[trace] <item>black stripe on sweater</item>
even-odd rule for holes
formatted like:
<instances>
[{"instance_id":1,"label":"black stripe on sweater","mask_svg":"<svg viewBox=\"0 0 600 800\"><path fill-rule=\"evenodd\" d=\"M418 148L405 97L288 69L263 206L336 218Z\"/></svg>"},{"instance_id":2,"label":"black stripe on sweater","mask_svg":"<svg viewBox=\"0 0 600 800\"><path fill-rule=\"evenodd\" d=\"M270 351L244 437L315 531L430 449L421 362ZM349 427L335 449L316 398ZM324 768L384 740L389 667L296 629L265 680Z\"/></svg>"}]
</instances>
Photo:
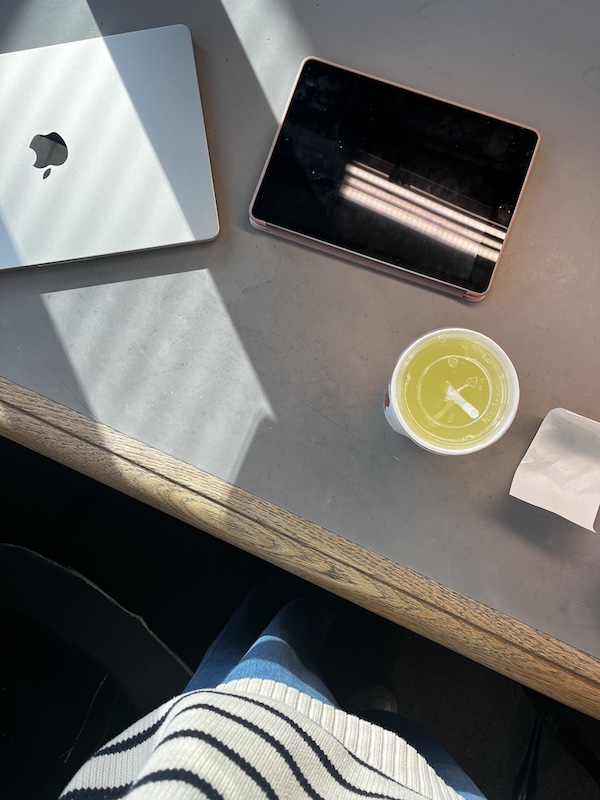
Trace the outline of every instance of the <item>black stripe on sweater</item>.
<instances>
[{"instance_id":1,"label":"black stripe on sweater","mask_svg":"<svg viewBox=\"0 0 600 800\"><path fill-rule=\"evenodd\" d=\"M85 788L74 789L61 796L59 800L119 800L127 795L131 791L144 785L169 781L187 784L202 792L211 800L224 800L224 796L219 792L207 781L192 771L179 768L158 770L145 776L138 781L122 786L109 788L105 787Z\"/></svg>"},{"instance_id":2,"label":"black stripe on sweater","mask_svg":"<svg viewBox=\"0 0 600 800\"><path fill-rule=\"evenodd\" d=\"M176 717L188 710L194 708L205 708L215 711L215 707L209 704L195 704L190 707L187 703L192 695L217 697L224 696L259 706L285 721L296 730L299 730L303 738L307 738L304 731L287 715L253 697L232 692L226 692L222 690L203 689L189 693L185 693L172 701L170 706L160 719L149 728L129 738L113 744L108 745L95 753L93 758L106 754L114 754L127 751L149 739L164 722L169 714L179 706L186 704L174 715ZM407 788L403 782L388 775L357 756L340 742L340 746L344 747L346 752L356 763L402 788ZM128 787L102 790L107 794L103 795L95 790L91 790L96 797L108 800L117 800L125 794ZM75 800L83 795L76 790L76 794L70 792L65 795L61 795L61 800ZM308 739L309 745L321 752L314 740ZM414 796L423 796L418 791L412 789ZM86 797L92 798L92 794L89 789ZM322 757L321 762L325 764Z\"/></svg>"},{"instance_id":3,"label":"black stripe on sweater","mask_svg":"<svg viewBox=\"0 0 600 800\"><path fill-rule=\"evenodd\" d=\"M108 755L132 749L141 744L153 736L163 723L167 715L165 714L161 719L146 729L120 742L109 744L101 748L93 754L94 758L101 756Z\"/></svg>"},{"instance_id":4,"label":"black stripe on sweater","mask_svg":"<svg viewBox=\"0 0 600 800\"><path fill-rule=\"evenodd\" d=\"M189 698L190 693L185 693L170 701L169 707L156 722L144 730L134 735L120 741L109 743L94 753L90 758L95 758L106 755L110 755L126 751L132 749L150 739L163 724L173 709L181 702ZM212 690L195 690L204 692L207 691L213 694Z\"/></svg>"},{"instance_id":5,"label":"black stripe on sweater","mask_svg":"<svg viewBox=\"0 0 600 800\"><path fill-rule=\"evenodd\" d=\"M103 787L81 788L73 789L63 794L61 794L59 800L119 800L127 795L130 789L132 784L128 784L115 787Z\"/></svg>"},{"instance_id":6,"label":"black stripe on sweater","mask_svg":"<svg viewBox=\"0 0 600 800\"><path fill-rule=\"evenodd\" d=\"M142 744L152 737L163 724L174 707L178 705L180 701L184 700L190 696L190 693L185 693L170 701L169 707L156 722L144 730L134 735L117 742L109 743L92 754L91 758L114 754L127 751ZM211 691L209 690L196 690L199 691Z\"/></svg>"},{"instance_id":7,"label":"black stripe on sweater","mask_svg":"<svg viewBox=\"0 0 600 800\"><path fill-rule=\"evenodd\" d=\"M303 733L303 730L291 717L266 703L262 702L254 696L231 693L223 691L217 693L233 698L243 700L248 703L258 706L268 711L287 722L295 731ZM375 767L368 762L362 759L346 747L343 743L338 741L339 745L344 748L349 757L362 767L375 774L403 788L406 788L403 782L391 777L383 771ZM315 742L315 747L319 747ZM410 790L418 794L415 790ZM401 739L403 737L396 735Z\"/></svg>"},{"instance_id":8,"label":"black stripe on sweater","mask_svg":"<svg viewBox=\"0 0 600 800\"><path fill-rule=\"evenodd\" d=\"M309 783L308 780L302 772L292 754L273 736L251 721L225 710L207 703L198 703L181 710L176 716L194 708L209 710L218 715L235 722L251 731L273 748L286 763L300 785L309 796L315 800L325 800ZM333 781L337 782L341 787L361 797L378 798L382 800L394 800L392 796L359 788L349 783L340 773L319 745L299 726L285 716L265 705L266 709L273 712L290 723L299 736L314 753ZM238 698L238 694L230 696ZM263 706L258 701L256 705ZM242 698L246 700L250 698Z\"/></svg>"},{"instance_id":9,"label":"black stripe on sweater","mask_svg":"<svg viewBox=\"0 0 600 800\"><path fill-rule=\"evenodd\" d=\"M167 781L175 781L187 784L202 792L211 800L224 800L224 796L219 792L207 781L192 771L181 769L164 769L148 774L132 785L131 790L136 789L146 784L157 783Z\"/></svg>"},{"instance_id":10,"label":"black stripe on sweater","mask_svg":"<svg viewBox=\"0 0 600 800\"><path fill-rule=\"evenodd\" d=\"M262 791L266 796L272 800L277 800L278 796L273 788L267 780L250 762L237 752L223 742L212 735L204 732L192 729L186 729L177 731L166 736L160 743L158 748L169 741L180 738L191 738L201 740L212 746L231 761L249 777Z\"/></svg>"}]
</instances>

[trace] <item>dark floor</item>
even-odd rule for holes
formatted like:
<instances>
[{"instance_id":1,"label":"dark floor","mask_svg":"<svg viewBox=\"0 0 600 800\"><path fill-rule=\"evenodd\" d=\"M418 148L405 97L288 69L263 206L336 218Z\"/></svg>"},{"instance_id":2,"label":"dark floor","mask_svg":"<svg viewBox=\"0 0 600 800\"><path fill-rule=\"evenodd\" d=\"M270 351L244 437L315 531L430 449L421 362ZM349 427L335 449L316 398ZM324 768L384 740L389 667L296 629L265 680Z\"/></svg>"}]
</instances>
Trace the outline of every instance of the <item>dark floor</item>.
<instances>
[{"instance_id":1,"label":"dark floor","mask_svg":"<svg viewBox=\"0 0 600 800\"><path fill-rule=\"evenodd\" d=\"M121 606L141 618L166 647L193 670L207 646L250 587L275 571L274 567L114 491L0 438L2 501L2 544L18 545L81 574ZM422 724L445 745L491 800L513 800L513 789L535 722L534 705L520 686L424 639L348 603L340 602L340 613L327 644L322 667L325 678L341 703L364 684L383 683L394 689L402 714ZM0 611L3 638L0 692L0 796L5 800L54 797L84 755L138 716L140 706L111 683L112 679L72 641L57 644L49 628L15 606L4 594ZM547 720L542 730L537 798L600 799L598 784L567 750L582 730L596 753L600 753L600 723L561 707L563 745ZM176 692L179 678L156 668L155 676L167 697ZM53 608L36 578L41 605L51 617ZM115 631L114 647L122 660L135 657L127 653Z\"/></svg>"}]
</instances>

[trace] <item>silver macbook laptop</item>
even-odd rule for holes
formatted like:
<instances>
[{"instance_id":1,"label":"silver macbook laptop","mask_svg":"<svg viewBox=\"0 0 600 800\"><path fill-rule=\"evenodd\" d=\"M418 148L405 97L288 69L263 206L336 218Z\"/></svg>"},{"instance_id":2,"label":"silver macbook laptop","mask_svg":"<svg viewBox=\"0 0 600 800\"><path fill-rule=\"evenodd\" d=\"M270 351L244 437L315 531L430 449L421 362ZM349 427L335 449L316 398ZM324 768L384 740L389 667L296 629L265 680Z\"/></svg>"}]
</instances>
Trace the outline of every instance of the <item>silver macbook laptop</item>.
<instances>
[{"instance_id":1,"label":"silver macbook laptop","mask_svg":"<svg viewBox=\"0 0 600 800\"><path fill-rule=\"evenodd\" d=\"M217 236L219 225L190 31L184 25L176 25L0 55L0 269L84 259L102 255L210 240Z\"/></svg>"}]
</instances>

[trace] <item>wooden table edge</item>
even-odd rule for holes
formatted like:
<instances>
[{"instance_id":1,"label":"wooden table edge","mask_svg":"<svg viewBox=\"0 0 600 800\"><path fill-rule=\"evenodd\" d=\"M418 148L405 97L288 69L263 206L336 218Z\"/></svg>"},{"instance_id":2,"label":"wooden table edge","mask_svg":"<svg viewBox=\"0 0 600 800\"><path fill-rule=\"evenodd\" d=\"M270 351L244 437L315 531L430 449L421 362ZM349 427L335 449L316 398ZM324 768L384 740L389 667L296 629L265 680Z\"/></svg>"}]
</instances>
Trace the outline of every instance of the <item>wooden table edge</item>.
<instances>
[{"instance_id":1,"label":"wooden table edge","mask_svg":"<svg viewBox=\"0 0 600 800\"><path fill-rule=\"evenodd\" d=\"M418 573L370 551L296 515L6 379L0 377L0 435L78 471L295 574L508 677L600 720L600 660Z\"/></svg>"}]
</instances>

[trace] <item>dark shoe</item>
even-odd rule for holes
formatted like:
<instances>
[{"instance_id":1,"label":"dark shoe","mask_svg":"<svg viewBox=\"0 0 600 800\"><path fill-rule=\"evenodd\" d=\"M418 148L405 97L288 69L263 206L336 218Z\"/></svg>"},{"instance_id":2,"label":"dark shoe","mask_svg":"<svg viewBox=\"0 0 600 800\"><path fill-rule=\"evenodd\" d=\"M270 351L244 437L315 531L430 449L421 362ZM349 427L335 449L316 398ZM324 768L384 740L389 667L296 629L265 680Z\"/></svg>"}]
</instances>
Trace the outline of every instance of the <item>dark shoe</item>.
<instances>
[{"instance_id":1,"label":"dark shoe","mask_svg":"<svg viewBox=\"0 0 600 800\"><path fill-rule=\"evenodd\" d=\"M393 713L397 713L397 701L395 696L389 688L381 685L370 685L360 690L349 698L345 705L345 710L349 713L359 716L368 711L385 711Z\"/></svg>"}]
</instances>

